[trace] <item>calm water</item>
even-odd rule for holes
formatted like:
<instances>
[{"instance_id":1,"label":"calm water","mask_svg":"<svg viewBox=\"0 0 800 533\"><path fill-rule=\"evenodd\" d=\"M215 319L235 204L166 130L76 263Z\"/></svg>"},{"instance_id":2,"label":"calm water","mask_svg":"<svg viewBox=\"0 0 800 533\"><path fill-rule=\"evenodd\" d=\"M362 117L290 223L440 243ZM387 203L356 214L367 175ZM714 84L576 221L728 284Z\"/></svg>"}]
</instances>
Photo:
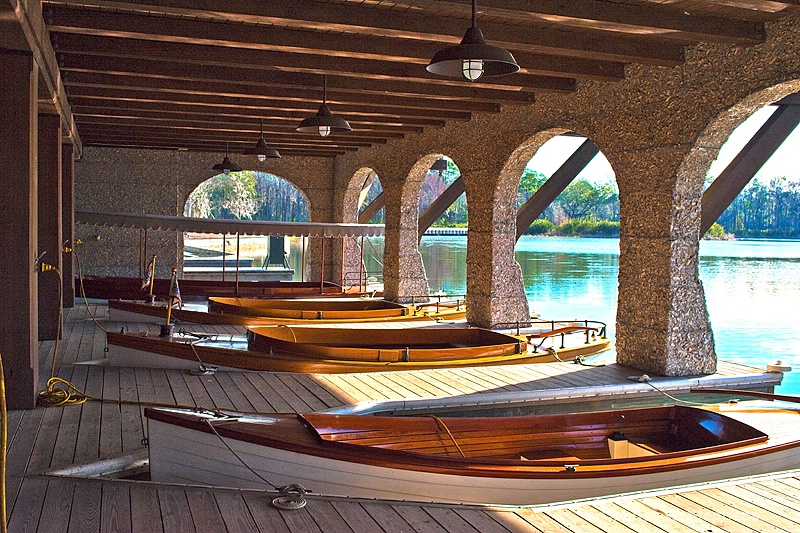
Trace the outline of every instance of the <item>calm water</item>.
<instances>
[{"instance_id":1,"label":"calm water","mask_svg":"<svg viewBox=\"0 0 800 533\"><path fill-rule=\"evenodd\" d=\"M795 365L795 372L786 374L778 393L800 394L800 241L701 241L701 272L718 355L722 359L740 362L763 368L767 364L779 359ZM616 312L618 261L618 240L612 239L522 237L517 246L516 257L521 266L530 308L544 317L556 319L592 319L606 322L613 336ZM420 247L432 291L441 290L451 294L464 294L466 287L466 237L424 237ZM382 243L374 242L378 250Z\"/></svg>"}]
</instances>

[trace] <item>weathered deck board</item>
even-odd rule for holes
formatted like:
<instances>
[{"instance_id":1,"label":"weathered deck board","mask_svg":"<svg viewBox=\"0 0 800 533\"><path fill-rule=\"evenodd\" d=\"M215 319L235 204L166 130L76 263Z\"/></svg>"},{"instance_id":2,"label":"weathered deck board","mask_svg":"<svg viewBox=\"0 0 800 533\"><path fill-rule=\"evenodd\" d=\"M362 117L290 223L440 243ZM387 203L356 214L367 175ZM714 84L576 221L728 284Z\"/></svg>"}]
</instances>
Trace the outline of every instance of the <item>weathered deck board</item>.
<instances>
[{"instance_id":1,"label":"weathered deck board","mask_svg":"<svg viewBox=\"0 0 800 533\"><path fill-rule=\"evenodd\" d=\"M142 450L145 431L141 405L116 402L122 400L271 412L319 410L367 401L457 397L461 401L472 401L484 394L544 392L549 395L581 395L587 386L626 384L637 371L615 365L594 368L566 363L409 372L393 371L370 374L310 375L228 372L199 376L176 370L77 365L71 364L104 357L105 337L83 305L68 310L54 372L88 393L112 400L110 402L9 412L8 481L9 532L70 531L193 532L197 531L326 532L412 531L417 532L601 532L605 533L714 531L721 533L756 530L784 532L800 530L800 472L769 476L696 490L625 497L591 503L503 511L371 501L329 500L310 497L305 509L282 512L271 505L272 494L267 493L162 485L139 481L41 477L44 470ZM702 380L708 383L759 383L759 373L744 365L721 362L719 372ZM40 344L41 388L50 375L52 341ZM91 305L102 327L122 327L104 318L105 306ZM668 389L674 381L656 377L656 385ZM157 324L129 324L154 333ZM217 327L215 332L241 332L241 328Z\"/></svg>"}]
</instances>

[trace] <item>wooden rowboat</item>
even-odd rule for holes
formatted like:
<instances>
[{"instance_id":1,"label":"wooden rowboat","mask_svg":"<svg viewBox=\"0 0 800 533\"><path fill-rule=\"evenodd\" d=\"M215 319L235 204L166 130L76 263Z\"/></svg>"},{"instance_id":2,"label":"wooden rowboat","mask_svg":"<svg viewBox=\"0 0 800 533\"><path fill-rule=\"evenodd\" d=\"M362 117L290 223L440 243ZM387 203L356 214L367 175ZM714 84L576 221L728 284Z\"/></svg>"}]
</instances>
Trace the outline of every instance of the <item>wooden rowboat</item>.
<instances>
[{"instance_id":1,"label":"wooden rowboat","mask_svg":"<svg viewBox=\"0 0 800 533\"><path fill-rule=\"evenodd\" d=\"M251 298L235 298L213 297L209 299L209 312L249 316L312 320L340 320L351 322L382 320L406 320L412 317L423 317L433 314L440 314L448 311L451 319L462 318L466 315L465 303L461 301L443 303L437 302L414 305L406 305L380 299L316 299L294 300L271 300Z\"/></svg>"},{"instance_id":2,"label":"wooden rowboat","mask_svg":"<svg viewBox=\"0 0 800 533\"><path fill-rule=\"evenodd\" d=\"M763 401L754 406L743 404L702 408L674 406L600 412L497 418L384 417L326 414L241 416L207 412L147 409L151 480L161 482L261 489L297 484L312 493L374 499L501 505L531 505L611 495L745 476L800 467L800 413L795 409L766 408Z\"/></svg>"},{"instance_id":3,"label":"wooden rowboat","mask_svg":"<svg viewBox=\"0 0 800 533\"><path fill-rule=\"evenodd\" d=\"M466 312L464 303L448 305L436 303L408 306L379 299L364 298L302 299L269 299L209 298L209 311L187 307L172 310L171 314L176 321L192 323L250 326L259 325L329 323L358 322L421 321L458 320L465 318ZM164 318L166 314L166 304L159 302L152 304L139 301L109 300L108 304L111 321L139 321L154 317Z\"/></svg>"},{"instance_id":4,"label":"wooden rowboat","mask_svg":"<svg viewBox=\"0 0 800 533\"><path fill-rule=\"evenodd\" d=\"M186 300L204 299L214 296L242 296L268 298L287 298L320 296L329 297L349 294L341 286L328 282L274 281L231 281L180 279L181 296ZM140 278L109 276L89 276L75 279L75 294L81 294L81 283L87 298L135 300L145 298L146 292L141 289L142 282ZM171 279L158 278L154 280L153 295L165 298L169 291Z\"/></svg>"},{"instance_id":5,"label":"wooden rowboat","mask_svg":"<svg viewBox=\"0 0 800 533\"><path fill-rule=\"evenodd\" d=\"M609 349L610 340L597 338L591 345L580 344L556 352L542 350L534 352L522 339L479 328L447 328L437 327L392 329L382 328L344 328L268 326L248 328L248 339L211 335L192 334L167 337L134 333L107 332L108 358L106 363L122 366L154 366L174 368L221 367L265 371L315 373L339 373L426 369L452 367L523 364L556 361L558 357L572 359L578 355L589 356Z\"/></svg>"}]
</instances>

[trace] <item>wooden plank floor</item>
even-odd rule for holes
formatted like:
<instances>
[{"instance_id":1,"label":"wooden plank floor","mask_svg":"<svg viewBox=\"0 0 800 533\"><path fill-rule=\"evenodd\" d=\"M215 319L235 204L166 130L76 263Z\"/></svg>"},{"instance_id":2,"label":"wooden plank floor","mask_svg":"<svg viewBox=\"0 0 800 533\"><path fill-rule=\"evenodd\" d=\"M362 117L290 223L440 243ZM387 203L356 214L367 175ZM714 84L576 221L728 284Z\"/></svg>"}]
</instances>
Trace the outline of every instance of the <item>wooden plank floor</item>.
<instances>
[{"instance_id":1,"label":"wooden plank floor","mask_svg":"<svg viewBox=\"0 0 800 533\"><path fill-rule=\"evenodd\" d=\"M196 531L437 532L652 532L681 532L800 531L800 472L788 472L731 483L547 507L506 510L312 498L303 510L282 511L271 505L273 493L164 485L143 481L44 476L47 471L143 451L145 432L141 404L89 401L80 405L9 411L7 496L10 532L41 531L67 532L122 531L192 532ZM424 400L478 402L481 398L523 394L578 397L586 387L631 388L632 394L648 384L632 383L626 378L636 371L615 365L597 367L563 364L333 376L221 371L213 375L193 375L184 371L73 364L104 357L104 333L92 320L83 304L67 311L54 372L90 395L110 399L265 412L300 412L352 406L359 402ZM721 364L720 372L705 381L715 386L721 382L756 382L769 377L741 365ZM151 328L155 326L107 322L105 306L89 306L103 328ZM40 352L42 389L50 373L52 342L42 343ZM237 328L213 327L205 330L237 334ZM655 379L657 385L668 389L670 381Z\"/></svg>"}]
</instances>

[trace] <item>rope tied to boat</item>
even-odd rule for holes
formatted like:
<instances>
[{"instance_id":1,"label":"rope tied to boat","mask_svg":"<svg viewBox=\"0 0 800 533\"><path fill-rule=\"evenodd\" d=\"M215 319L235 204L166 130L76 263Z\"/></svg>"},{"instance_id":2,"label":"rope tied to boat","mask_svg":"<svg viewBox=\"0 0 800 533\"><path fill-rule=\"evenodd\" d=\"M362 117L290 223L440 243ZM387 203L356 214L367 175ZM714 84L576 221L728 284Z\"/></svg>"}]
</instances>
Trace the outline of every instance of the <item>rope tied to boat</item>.
<instances>
[{"instance_id":1,"label":"rope tied to boat","mask_svg":"<svg viewBox=\"0 0 800 533\"><path fill-rule=\"evenodd\" d=\"M40 392L37 401L38 405L44 407L53 407L67 405L78 405L87 401L88 396L77 388L74 384L60 377L50 377L47 382L45 390Z\"/></svg>"},{"instance_id":2,"label":"rope tied to boat","mask_svg":"<svg viewBox=\"0 0 800 533\"><path fill-rule=\"evenodd\" d=\"M305 498L307 491L302 485L296 484L289 484L278 489L281 494L272 500L272 503L276 508L286 510L293 510L300 509L306 506L307 502Z\"/></svg>"},{"instance_id":3,"label":"rope tied to boat","mask_svg":"<svg viewBox=\"0 0 800 533\"><path fill-rule=\"evenodd\" d=\"M274 489L280 490L278 486L274 484L260 474L249 465L225 440L219 433L210 419L205 419L204 421L209 427L214 434L229 452L249 471L260 480ZM227 417L223 420L235 419L237 417Z\"/></svg>"},{"instance_id":4,"label":"rope tied to boat","mask_svg":"<svg viewBox=\"0 0 800 533\"><path fill-rule=\"evenodd\" d=\"M432 414L428 414L427 416L435 420L447 433L458 451L462 457L467 458L453 435L444 421L437 416Z\"/></svg>"}]
</instances>

